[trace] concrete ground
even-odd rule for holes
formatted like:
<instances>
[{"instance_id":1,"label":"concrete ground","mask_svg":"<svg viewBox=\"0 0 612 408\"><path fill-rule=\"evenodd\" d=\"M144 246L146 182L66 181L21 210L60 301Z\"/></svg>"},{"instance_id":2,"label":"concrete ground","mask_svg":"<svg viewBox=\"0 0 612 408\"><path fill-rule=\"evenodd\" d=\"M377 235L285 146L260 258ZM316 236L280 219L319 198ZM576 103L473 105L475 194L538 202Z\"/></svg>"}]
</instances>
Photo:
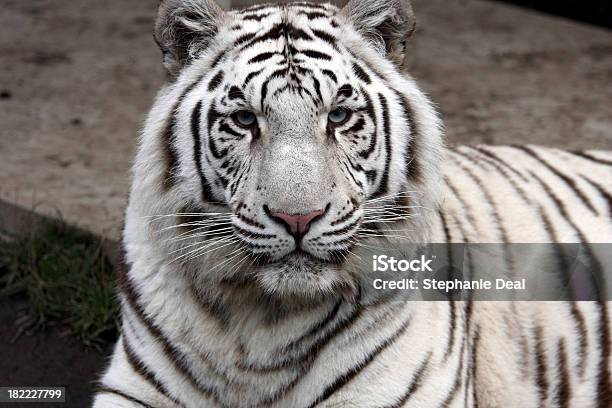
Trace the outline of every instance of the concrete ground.
<instances>
[{"instance_id":1,"label":"concrete ground","mask_svg":"<svg viewBox=\"0 0 612 408\"><path fill-rule=\"evenodd\" d=\"M47 214L60 214L68 221L111 238L118 238L129 184L129 171L140 125L163 78L159 62L160 55L152 39L152 26L157 0L56 1L50 0L5 0L0 18L0 176L0 201ZM408 50L410 70L439 106L446 123L450 143L535 143L575 149L586 148L612 149L612 32L498 3L473 0L413 0L420 26Z\"/></svg>"}]
</instances>

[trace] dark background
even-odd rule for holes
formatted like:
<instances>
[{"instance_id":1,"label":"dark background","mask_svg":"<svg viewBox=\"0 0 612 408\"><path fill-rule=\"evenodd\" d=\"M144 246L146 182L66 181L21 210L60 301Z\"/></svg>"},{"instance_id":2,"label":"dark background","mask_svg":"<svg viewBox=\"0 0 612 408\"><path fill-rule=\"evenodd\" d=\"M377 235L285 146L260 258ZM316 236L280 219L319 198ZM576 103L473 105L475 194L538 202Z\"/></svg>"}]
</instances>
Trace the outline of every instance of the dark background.
<instances>
[{"instance_id":1,"label":"dark background","mask_svg":"<svg viewBox=\"0 0 612 408\"><path fill-rule=\"evenodd\" d=\"M500 0L503 2L511 3L519 6L526 7L553 14L596 25L612 28L612 0L515 0Z\"/></svg>"}]
</instances>

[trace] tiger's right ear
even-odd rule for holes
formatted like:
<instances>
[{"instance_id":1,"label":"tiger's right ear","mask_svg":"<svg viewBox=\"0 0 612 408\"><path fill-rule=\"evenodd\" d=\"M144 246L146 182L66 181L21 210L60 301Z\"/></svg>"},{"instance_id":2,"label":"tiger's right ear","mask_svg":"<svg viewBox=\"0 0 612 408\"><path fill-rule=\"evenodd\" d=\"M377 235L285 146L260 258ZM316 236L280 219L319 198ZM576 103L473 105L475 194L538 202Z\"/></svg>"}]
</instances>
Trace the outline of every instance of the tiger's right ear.
<instances>
[{"instance_id":1,"label":"tiger's right ear","mask_svg":"<svg viewBox=\"0 0 612 408\"><path fill-rule=\"evenodd\" d=\"M206 48L217 32L219 26L224 17L225 13L214 0L161 0L156 20L154 37L163 53L163 64L169 76L175 78L188 61L200 51Z\"/></svg>"}]
</instances>

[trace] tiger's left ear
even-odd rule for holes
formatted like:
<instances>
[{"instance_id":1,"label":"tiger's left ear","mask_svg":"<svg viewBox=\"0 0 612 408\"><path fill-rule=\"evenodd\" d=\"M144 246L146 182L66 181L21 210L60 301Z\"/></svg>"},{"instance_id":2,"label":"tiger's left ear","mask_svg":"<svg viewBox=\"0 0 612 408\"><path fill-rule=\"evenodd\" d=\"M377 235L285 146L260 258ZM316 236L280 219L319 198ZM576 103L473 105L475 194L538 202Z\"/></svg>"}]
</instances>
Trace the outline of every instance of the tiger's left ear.
<instances>
[{"instance_id":1,"label":"tiger's left ear","mask_svg":"<svg viewBox=\"0 0 612 408\"><path fill-rule=\"evenodd\" d=\"M172 78L177 76L180 71L195 54L208 46L216 34L219 26L222 24L225 14L221 7L213 0L160 0L157 18L155 24L155 39L163 53L163 64L168 74Z\"/></svg>"},{"instance_id":2,"label":"tiger's left ear","mask_svg":"<svg viewBox=\"0 0 612 408\"><path fill-rule=\"evenodd\" d=\"M401 66L404 60L405 45L408 39L415 30L416 22L410 0L350 0L341 12L353 26L375 46L379 51Z\"/></svg>"}]
</instances>

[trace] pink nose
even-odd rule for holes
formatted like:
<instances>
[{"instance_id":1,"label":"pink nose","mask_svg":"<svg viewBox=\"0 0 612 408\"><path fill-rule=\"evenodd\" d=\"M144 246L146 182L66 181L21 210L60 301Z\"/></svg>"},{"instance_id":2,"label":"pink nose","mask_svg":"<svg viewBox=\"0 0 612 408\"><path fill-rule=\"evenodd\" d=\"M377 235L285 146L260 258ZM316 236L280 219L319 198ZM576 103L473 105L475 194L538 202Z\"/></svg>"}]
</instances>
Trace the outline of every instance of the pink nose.
<instances>
[{"instance_id":1,"label":"pink nose","mask_svg":"<svg viewBox=\"0 0 612 408\"><path fill-rule=\"evenodd\" d=\"M274 218L276 218L280 220L287 226L288 230L293 236L300 237L304 236L308 232L310 225L312 221L324 214L325 210L318 210L308 214L302 215L292 215L279 211L273 211L269 214Z\"/></svg>"}]
</instances>

